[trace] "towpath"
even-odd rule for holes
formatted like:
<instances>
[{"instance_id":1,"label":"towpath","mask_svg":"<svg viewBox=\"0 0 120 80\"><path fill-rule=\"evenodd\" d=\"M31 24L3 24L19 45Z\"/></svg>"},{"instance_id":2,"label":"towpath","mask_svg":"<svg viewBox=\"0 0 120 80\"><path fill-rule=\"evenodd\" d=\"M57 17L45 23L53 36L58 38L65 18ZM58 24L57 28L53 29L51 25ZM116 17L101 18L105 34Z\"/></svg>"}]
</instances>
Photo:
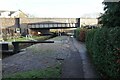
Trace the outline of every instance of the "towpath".
<instances>
[{"instance_id":1,"label":"towpath","mask_svg":"<svg viewBox=\"0 0 120 80\"><path fill-rule=\"evenodd\" d=\"M24 51L14 55L6 58L2 60L2 64L3 76L6 75L18 72L28 71L32 70L43 69L49 67L51 67L59 63L60 63L59 59L63 60L62 69L62 73L61 77L64 78L94 78L98 77L96 75L95 69L87 53L86 52L85 44L77 41L72 37L66 36L59 36L61 37L57 37L49 40L53 40L56 42L54 43L42 43L33 45L25 49Z\"/></svg>"}]
</instances>

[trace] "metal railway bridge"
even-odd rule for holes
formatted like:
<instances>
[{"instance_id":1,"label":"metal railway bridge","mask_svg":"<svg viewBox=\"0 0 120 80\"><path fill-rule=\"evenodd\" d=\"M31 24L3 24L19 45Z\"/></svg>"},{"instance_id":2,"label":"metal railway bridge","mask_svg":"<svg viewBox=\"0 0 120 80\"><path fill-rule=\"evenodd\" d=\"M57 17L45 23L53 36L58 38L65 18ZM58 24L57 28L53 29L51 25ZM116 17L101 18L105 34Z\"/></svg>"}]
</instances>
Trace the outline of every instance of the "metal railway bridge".
<instances>
[{"instance_id":1,"label":"metal railway bridge","mask_svg":"<svg viewBox=\"0 0 120 80\"><path fill-rule=\"evenodd\" d=\"M28 24L28 28L39 28L52 29L65 28L75 28L79 27L79 23L66 23L52 22L43 22L39 23L30 23Z\"/></svg>"},{"instance_id":2,"label":"metal railway bridge","mask_svg":"<svg viewBox=\"0 0 120 80\"><path fill-rule=\"evenodd\" d=\"M52 29L65 29L76 28L80 26L80 21L76 22L72 23L74 22L70 23L66 22L66 23L57 22L49 21L44 21L46 22L32 23L28 23L27 26L28 30L29 28L28 33L33 34L38 34L36 33L41 32L43 34L49 34L49 30Z\"/></svg>"}]
</instances>

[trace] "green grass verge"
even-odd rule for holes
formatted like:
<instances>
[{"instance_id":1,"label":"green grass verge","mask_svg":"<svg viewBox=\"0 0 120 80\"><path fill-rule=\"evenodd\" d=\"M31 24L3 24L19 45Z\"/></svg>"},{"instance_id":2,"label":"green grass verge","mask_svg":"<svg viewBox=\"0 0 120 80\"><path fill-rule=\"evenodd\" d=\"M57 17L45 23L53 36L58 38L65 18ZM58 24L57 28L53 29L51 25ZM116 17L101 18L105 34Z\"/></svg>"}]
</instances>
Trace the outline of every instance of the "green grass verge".
<instances>
[{"instance_id":1,"label":"green grass verge","mask_svg":"<svg viewBox=\"0 0 120 80\"><path fill-rule=\"evenodd\" d=\"M60 78L61 74L61 65L58 65L54 67L50 67L42 70L36 70L24 72L20 72L10 75L4 76L2 80L14 80L12 79L16 80L20 80L26 78L32 79L35 78Z\"/></svg>"},{"instance_id":2,"label":"green grass verge","mask_svg":"<svg viewBox=\"0 0 120 80\"><path fill-rule=\"evenodd\" d=\"M9 39L5 41L11 42L15 40L16 41L23 41L28 40L24 37L20 37L22 38L13 39Z\"/></svg>"},{"instance_id":3,"label":"green grass verge","mask_svg":"<svg viewBox=\"0 0 120 80\"><path fill-rule=\"evenodd\" d=\"M51 36L34 36L31 38L27 38L22 36L22 37L15 39L11 39L5 40L9 42L16 41L26 41L34 39L37 40L43 40L49 38Z\"/></svg>"},{"instance_id":4,"label":"green grass verge","mask_svg":"<svg viewBox=\"0 0 120 80\"><path fill-rule=\"evenodd\" d=\"M49 39L51 36L33 36L33 39L40 41ZM23 43L25 44L18 44L20 45L20 49L26 48L27 47L31 45L27 43ZM25 39L27 38L23 37L21 38L16 39L16 41L26 41L24 40L29 41ZM10 50L13 49L13 45L10 44L9 47ZM6 41L11 42L15 39L10 39Z\"/></svg>"}]
</instances>

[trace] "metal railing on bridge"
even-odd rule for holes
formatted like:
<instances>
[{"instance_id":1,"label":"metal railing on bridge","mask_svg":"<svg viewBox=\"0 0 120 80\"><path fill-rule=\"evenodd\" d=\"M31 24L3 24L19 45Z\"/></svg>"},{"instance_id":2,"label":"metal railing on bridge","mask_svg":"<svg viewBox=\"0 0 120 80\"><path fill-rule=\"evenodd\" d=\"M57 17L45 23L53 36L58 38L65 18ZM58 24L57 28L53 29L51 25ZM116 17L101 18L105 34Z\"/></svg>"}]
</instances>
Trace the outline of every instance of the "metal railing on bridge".
<instances>
[{"instance_id":1,"label":"metal railing on bridge","mask_svg":"<svg viewBox=\"0 0 120 80\"><path fill-rule=\"evenodd\" d=\"M28 28L75 28L79 27L79 24L77 23L29 23L28 26Z\"/></svg>"}]
</instances>

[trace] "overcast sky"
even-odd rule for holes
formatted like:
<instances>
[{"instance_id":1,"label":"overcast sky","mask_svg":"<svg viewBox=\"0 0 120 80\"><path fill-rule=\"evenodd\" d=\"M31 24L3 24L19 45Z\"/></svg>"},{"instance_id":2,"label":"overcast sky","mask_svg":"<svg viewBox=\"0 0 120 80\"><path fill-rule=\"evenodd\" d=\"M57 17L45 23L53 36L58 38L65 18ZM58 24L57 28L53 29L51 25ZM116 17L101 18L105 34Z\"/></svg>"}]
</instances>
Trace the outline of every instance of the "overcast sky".
<instances>
[{"instance_id":1,"label":"overcast sky","mask_svg":"<svg viewBox=\"0 0 120 80\"><path fill-rule=\"evenodd\" d=\"M28 13L36 16L43 17L80 17L85 14L92 13L96 13L103 12L103 3L102 5L103 0L0 0L0 10L19 10L19 9L26 13Z\"/></svg>"}]
</instances>

